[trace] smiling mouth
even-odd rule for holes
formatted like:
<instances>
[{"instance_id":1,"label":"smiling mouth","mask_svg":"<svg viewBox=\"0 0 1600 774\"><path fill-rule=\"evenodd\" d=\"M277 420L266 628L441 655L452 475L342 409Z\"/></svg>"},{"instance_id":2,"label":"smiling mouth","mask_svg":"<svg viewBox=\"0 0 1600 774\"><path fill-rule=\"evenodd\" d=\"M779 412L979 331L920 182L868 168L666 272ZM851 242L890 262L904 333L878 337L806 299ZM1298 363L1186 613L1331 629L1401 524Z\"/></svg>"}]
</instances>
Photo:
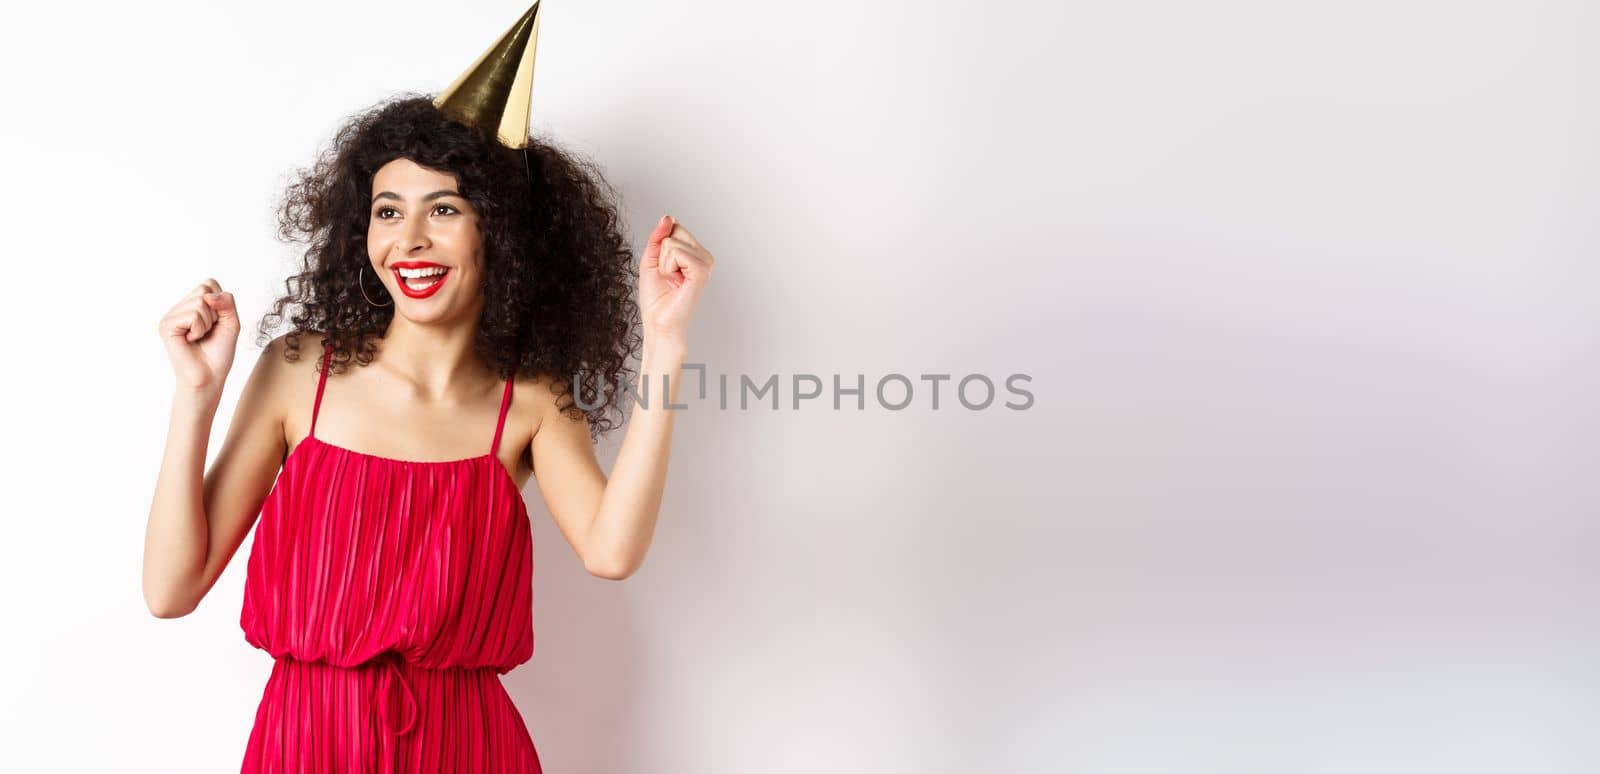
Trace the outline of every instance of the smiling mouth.
<instances>
[{"instance_id":1,"label":"smiling mouth","mask_svg":"<svg viewBox=\"0 0 1600 774\"><path fill-rule=\"evenodd\" d=\"M413 297L425 297L437 289L451 271L445 267L434 266L420 269L404 268L397 268L393 269L396 280L407 294Z\"/></svg>"}]
</instances>

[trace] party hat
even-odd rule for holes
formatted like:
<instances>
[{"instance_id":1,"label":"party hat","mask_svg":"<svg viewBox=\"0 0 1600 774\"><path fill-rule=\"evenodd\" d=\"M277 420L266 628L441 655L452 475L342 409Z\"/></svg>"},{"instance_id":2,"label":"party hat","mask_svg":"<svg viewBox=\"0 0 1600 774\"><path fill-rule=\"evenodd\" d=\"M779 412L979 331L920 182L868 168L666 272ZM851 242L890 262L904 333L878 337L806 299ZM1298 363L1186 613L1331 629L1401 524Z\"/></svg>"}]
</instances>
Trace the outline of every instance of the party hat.
<instances>
[{"instance_id":1,"label":"party hat","mask_svg":"<svg viewBox=\"0 0 1600 774\"><path fill-rule=\"evenodd\" d=\"M538 27L538 0L462 74L434 100L434 104L453 120L494 133L501 144L513 149L525 149L529 140L529 123Z\"/></svg>"}]
</instances>

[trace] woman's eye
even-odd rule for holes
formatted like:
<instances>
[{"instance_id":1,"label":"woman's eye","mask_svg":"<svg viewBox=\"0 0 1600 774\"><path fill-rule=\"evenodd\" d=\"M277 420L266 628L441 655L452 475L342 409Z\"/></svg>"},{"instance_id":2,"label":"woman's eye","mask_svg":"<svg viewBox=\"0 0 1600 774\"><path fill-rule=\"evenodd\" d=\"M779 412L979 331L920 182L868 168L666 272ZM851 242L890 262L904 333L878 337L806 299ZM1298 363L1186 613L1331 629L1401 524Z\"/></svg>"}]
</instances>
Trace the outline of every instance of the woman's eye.
<instances>
[{"instance_id":1,"label":"woman's eye","mask_svg":"<svg viewBox=\"0 0 1600 774\"><path fill-rule=\"evenodd\" d=\"M384 215L390 212L398 212L394 208L384 207L375 212L378 219L391 219ZM435 211L442 209L448 211L448 213L458 213L459 211L451 205L441 204L436 206Z\"/></svg>"}]
</instances>

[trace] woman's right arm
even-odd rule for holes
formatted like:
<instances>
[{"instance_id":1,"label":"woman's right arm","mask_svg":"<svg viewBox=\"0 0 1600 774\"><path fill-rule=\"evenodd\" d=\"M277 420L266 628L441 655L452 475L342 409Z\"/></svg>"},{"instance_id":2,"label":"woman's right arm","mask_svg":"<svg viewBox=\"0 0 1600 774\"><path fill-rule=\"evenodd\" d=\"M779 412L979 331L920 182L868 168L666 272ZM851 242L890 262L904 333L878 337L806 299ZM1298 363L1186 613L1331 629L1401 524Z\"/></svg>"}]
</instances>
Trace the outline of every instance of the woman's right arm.
<instances>
[{"instance_id":1,"label":"woman's right arm","mask_svg":"<svg viewBox=\"0 0 1600 774\"><path fill-rule=\"evenodd\" d=\"M143 593L150 613L165 619L190 614L216 582L249 531L282 463L285 446L277 380L283 380L282 336L262 352L243 389L221 448L208 473L203 469L211 430L239 334L239 320L231 293L223 292L215 280L209 279L191 291L163 317L159 329L174 369L175 382L167 440L147 525L143 571Z\"/></svg>"}]
</instances>

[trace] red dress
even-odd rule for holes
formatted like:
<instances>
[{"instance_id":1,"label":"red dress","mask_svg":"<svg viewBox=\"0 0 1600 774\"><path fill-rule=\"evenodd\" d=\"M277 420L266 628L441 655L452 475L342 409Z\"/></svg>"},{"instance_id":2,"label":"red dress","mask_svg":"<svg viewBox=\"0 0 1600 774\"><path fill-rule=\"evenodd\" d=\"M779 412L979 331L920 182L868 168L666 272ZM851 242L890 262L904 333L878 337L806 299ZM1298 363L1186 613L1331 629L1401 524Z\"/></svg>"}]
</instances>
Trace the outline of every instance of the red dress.
<instances>
[{"instance_id":1,"label":"red dress","mask_svg":"<svg viewBox=\"0 0 1600 774\"><path fill-rule=\"evenodd\" d=\"M513 388L508 378L488 454L452 461L404 461L357 452L318 440L313 434L327 376L329 350L325 349L308 436L288 455L262 507L249 558L240 623L247 641L276 658L256 714L241 771L304 774L355 772L540 773L540 762L526 725L498 676L532 658L532 531L520 491L496 454Z\"/></svg>"}]
</instances>

